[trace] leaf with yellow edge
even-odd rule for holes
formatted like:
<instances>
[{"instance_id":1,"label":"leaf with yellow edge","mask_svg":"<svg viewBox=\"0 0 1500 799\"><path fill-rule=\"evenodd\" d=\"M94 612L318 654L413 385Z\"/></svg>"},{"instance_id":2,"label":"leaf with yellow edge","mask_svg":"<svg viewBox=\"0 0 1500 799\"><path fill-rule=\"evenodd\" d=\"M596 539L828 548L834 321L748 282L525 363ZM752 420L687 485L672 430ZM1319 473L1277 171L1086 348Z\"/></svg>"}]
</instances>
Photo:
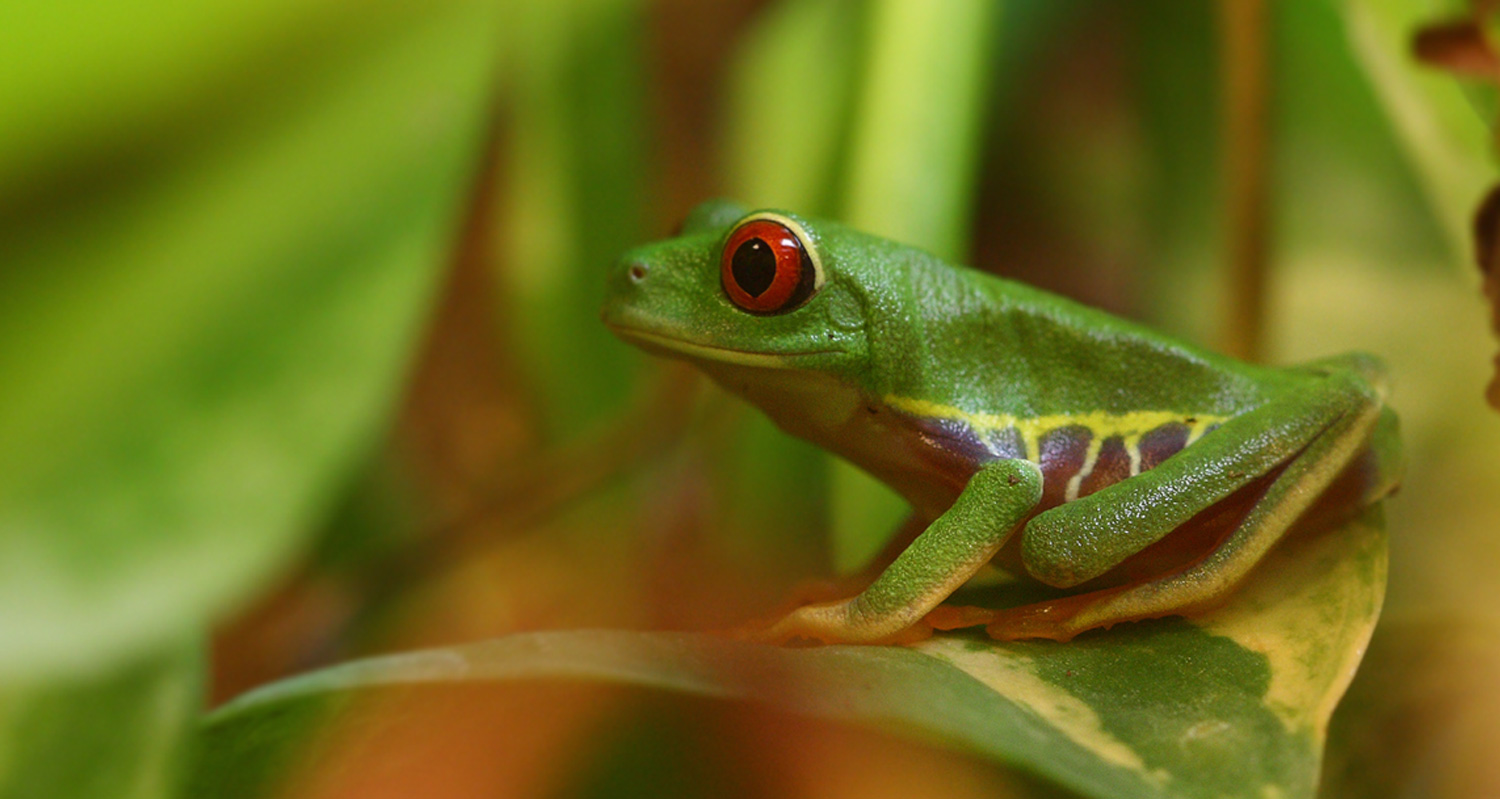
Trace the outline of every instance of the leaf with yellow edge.
<instances>
[{"instance_id":1,"label":"leaf with yellow edge","mask_svg":"<svg viewBox=\"0 0 1500 799\"><path fill-rule=\"evenodd\" d=\"M220 795L226 776L263 772L309 724L330 718L344 704L325 701L391 685L410 690L495 681L606 681L726 699L759 701L816 717L871 724L975 753L1092 797L1311 797L1315 791L1325 731L1334 707L1353 676L1379 613L1386 576L1386 539L1378 507L1340 528L1284 542L1224 608L1194 621L1162 619L1083 634L1071 642L996 642L977 635L942 635L913 647L772 648L697 634L600 631L528 633L480 643L357 661L277 683L245 695L208 717L193 785L200 795Z\"/></svg>"}]
</instances>

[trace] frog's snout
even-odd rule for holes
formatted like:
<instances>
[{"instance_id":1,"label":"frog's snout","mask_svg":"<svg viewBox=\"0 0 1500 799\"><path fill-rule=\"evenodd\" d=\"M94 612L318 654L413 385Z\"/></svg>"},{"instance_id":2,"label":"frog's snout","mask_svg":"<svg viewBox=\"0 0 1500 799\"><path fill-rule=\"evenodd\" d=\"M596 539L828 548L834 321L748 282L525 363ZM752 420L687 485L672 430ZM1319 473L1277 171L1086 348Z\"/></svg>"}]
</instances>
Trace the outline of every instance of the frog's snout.
<instances>
[{"instance_id":1,"label":"frog's snout","mask_svg":"<svg viewBox=\"0 0 1500 799\"><path fill-rule=\"evenodd\" d=\"M641 290L652 274L652 267L646 259L627 256L616 263L610 276L611 292L626 296L630 296Z\"/></svg>"},{"instance_id":2,"label":"frog's snout","mask_svg":"<svg viewBox=\"0 0 1500 799\"><path fill-rule=\"evenodd\" d=\"M625 252L609 266L602 318L610 326L645 329L665 335L691 325L690 320L701 318L706 291L704 284L710 275L717 278L717 272L710 273L694 252L684 248L678 241L665 244L652 245Z\"/></svg>"},{"instance_id":3,"label":"frog's snout","mask_svg":"<svg viewBox=\"0 0 1500 799\"><path fill-rule=\"evenodd\" d=\"M611 273L605 302L601 312L602 320L609 324L618 324L629 308L640 302L640 293L651 274L651 266L639 258L626 258L616 263Z\"/></svg>"}]
</instances>

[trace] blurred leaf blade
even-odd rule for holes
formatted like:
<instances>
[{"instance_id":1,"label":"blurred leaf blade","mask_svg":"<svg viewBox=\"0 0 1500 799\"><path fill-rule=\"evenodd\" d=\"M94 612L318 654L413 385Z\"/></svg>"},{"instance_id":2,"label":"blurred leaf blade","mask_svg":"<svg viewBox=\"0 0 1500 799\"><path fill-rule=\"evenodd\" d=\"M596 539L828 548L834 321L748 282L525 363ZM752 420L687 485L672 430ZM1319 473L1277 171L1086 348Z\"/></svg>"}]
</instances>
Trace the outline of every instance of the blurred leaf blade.
<instances>
[{"instance_id":1,"label":"blurred leaf blade","mask_svg":"<svg viewBox=\"0 0 1500 799\"><path fill-rule=\"evenodd\" d=\"M539 415L552 436L565 438L616 408L633 384L642 358L607 332L597 318L604 276L623 251L643 239L647 153L643 109L646 105L642 37L644 11L636 0L569 0L565 2L516 4L514 95L502 170L507 173L500 223L504 232L500 256L505 294L514 311L512 336L529 383L538 396Z\"/></svg>"},{"instance_id":2,"label":"blurred leaf blade","mask_svg":"<svg viewBox=\"0 0 1500 799\"><path fill-rule=\"evenodd\" d=\"M1000 4L967 0L921 3L908 0L884 0L872 6L864 75L857 100L844 203L844 220L856 227L928 249L954 262L963 260L975 179L980 127L986 108L990 53L998 37Z\"/></svg>"},{"instance_id":3,"label":"blurred leaf blade","mask_svg":"<svg viewBox=\"0 0 1500 799\"><path fill-rule=\"evenodd\" d=\"M1217 310L1222 306L1216 279L1223 236L1218 215L1221 187L1219 163L1214 5L1206 4L1181 5L1161 0L1147 0L1134 18L1143 138L1147 152L1147 211L1144 222L1152 268L1143 273L1143 315L1165 331L1198 341L1212 341L1218 328Z\"/></svg>"},{"instance_id":4,"label":"blurred leaf blade","mask_svg":"<svg viewBox=\"0 0 1500 799\"><path fill-rule=\"evenodd\" d=\"M809 715L885 726L1004 762L1090 796L1312 796L1323 736L1333 706L1348 684L1378 615L1384 588L1386 541L1378 509L1339 528L1293 542L1274 555L1226 607L1193 623L1173 619L1127 625L1067 642L998 643L978 636L939 636L913 648L875 647L772 648L692 634L591 631L523 634L481 643L358 661L278 683L243 696L214 712L206 723L197 778L204 789L240 759L253 760L283 735L281 719L328 700L378 686L433 686L496 680L557 679L615 682L721 698L765 701Z\"/></svg>"},{"instance_id":5,"label":"blurred leaf blade","mask_svg":"<svg viewBox=\"0 0 1500 799\"><path fill-rule=\"evenodd\" d=\"M1495 175L1492 153L1493 139L1460 84L1450 76L1418 64L1412 56L1412 38L1422 25L1435 22L1433 4L1411 0L1337 0L1354 52L1386 110L1444 230L1456 263L1468 261L1471 248L1468 220Z\"/></svg>"},{"instance_id":6,"label":"blurred leaf blade","mask_svg":"<svg viewBox=\"0 0 1500 799\"><path fill-rule=\"evenodd\" d=\"M832 215L836 180L841 164L839 146L848 139L859 57L858 39L848 33L863 30L864 20L859 6L846 0L797 0L778 3L767 10L748 32L730 72L725 148L730 196L752 208L777 207L811 215ZM784 113L781 108L791 103L799 113ZM806 75L818 75L818 80L804 80Z\"/></svg>"},{"instance_id":7,"label":"blurred leaf blade","mask_svg":"<svg viewBox=\"0 0 1500 799\"><path fill-rule=\"evenodd\" d=\"M307 60L227 73L222 96L180 83L181 124L153 127L140 140L92 142L82 161L111 165L94 173L46 172L3 201L28 210L6 218L0 243L0 366L8 385L0 404L0 562L0 673L21 675L106 666L200 628L242 597L293 552L389 409L447 246L483 126L498 41L494 3L464 1L418 9L400 4L376 7L313 31ZM222 17L198 20L202 30L176 31L197 50L204 36L229 48L239 32ZM71 89L80 103L97 85L83 80ZM138 160L113 162L116 144ZM94 30L100 39L128 51L130 45Z\"/></svg>"},{"instance_id":8,"label":"blurred leaf blade","mask_svg":"<svg viewBox=\"0 0 1500 799\"><path fill-rule=\"evenodd\" d=\"M162 799L177 795L201 701L203 658L195 646L179 646L113 673L48 684L10 684L0 691L0 796L83 799Z\"/></svg>"}]
</instances>

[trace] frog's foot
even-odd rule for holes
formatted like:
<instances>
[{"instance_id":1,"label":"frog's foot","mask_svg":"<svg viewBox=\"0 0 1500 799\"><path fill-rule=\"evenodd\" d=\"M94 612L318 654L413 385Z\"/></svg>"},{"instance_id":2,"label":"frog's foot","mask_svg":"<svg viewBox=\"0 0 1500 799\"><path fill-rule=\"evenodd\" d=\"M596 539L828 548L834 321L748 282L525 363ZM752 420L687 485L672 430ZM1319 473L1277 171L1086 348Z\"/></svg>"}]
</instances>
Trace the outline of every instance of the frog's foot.
<instances>
[{"instance_id":1,"label":"frog's foot","mask_svg":"<svg viewBox=\"0 0 1500 799\"><path fill-rule=\"evenodd\" d=\"M825 644L860 644L905 645L924 640L932 635L932 627L922 620L903 626L898 625L862 623L853 599L802 606L782 616L771 624L755 625L741 628L733 632L736 637L767 644L784 644L799 641L808 641Z\"/></svg>"},{"instance_id":2,"label":"frog's foot","mask_svg":"<svg viewBox=\"0 0 1500 799\"><path fill-rule=\"evenodd\" d=\"M1085 613L1101 598L1096 594L1085 594L1028 605L995 611L986 626L986 631L991 638L1003 641L1031 639L1046 639L1063 642L1069 641L1078 634L1094 627L1107 627L1117 621L1123 621L1127 619L1113 619L1103 622L1086 620Z\"/></svg>"},{"instance_id":3,"label":"frog's foot","mask_svg":"<svg viewBox=\"0 0 1500 799\"><path fill-rule=\"evenodd\" d=\"M939 606L923 619L934 630L948 630L984 626L990 637L999 640L1047 639L1066 642L1083 631L1098 627L1107 627L1115 623L1135 619L1119 618L1093 619L1089 612L1117 590L1108 590L1087 593L1034 604L998 610L969 606Z\"/></svg>"},{"instance_id":4,"label":"frog's foot","mask_svg":"<svg viewBox=\"0 0 1500 799\"><path fill-rule=\"evenodd\" d=\"M833 603L837 600L847 600L860 594L873 581L873 577L861 574L835 578L810 579L801 581L792 587L786 599L772 611L771 616L778 619L808 605Z\"/></svg>"},{"instance_id":5,"label":"frog's foot","mask_svg":"<svg viewBox=\"0 0 1500 799\"><path fill-rule=\"evenodd\" d=\"M943 631L988 625L994 617L996 612L990 609L972 606L957 606L941 605L928 613L924 620L933 629Z\"/></svg>"},{"instance_id":6,"label":"frog's foot","mask_svg":"<svg viewBox=\"0 0 1500 799\"><path fill-rule=\"evenodd\" d=\"M818 578L801 581L792 587L785 599L768 612L724 632L729 636L740 639L781 643L770 635L770 631L778 624L805 608L816 605L830 605L839 604L838 600L848 600L858 595L871 580L861 574L838 578Z\"/></svg>"}]
</instances>

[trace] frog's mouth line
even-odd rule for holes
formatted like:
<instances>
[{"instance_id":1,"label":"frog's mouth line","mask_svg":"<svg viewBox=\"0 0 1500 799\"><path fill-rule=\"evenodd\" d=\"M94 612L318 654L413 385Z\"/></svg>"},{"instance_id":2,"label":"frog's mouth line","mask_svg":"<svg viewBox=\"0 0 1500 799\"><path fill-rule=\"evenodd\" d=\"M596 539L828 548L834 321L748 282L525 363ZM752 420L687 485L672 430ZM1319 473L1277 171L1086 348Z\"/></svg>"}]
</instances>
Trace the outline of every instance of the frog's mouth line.
<instances>
[{"instance_id":1,"label":"frog's mouth line","mask_svg":"<svg viewBox=\"0 0 1500 799\"><path fill-rule=\"evenodd\" d=\"M637 328L607 323L608 327L618 335L661 348L684 354L714 361L739 365L778 368L792 367L792 358L806 356L838 354L844 351L840 349L828 349L786 353L765 353L732 349L694 342L650 332Z\"/></svg>"}]
</instances>

